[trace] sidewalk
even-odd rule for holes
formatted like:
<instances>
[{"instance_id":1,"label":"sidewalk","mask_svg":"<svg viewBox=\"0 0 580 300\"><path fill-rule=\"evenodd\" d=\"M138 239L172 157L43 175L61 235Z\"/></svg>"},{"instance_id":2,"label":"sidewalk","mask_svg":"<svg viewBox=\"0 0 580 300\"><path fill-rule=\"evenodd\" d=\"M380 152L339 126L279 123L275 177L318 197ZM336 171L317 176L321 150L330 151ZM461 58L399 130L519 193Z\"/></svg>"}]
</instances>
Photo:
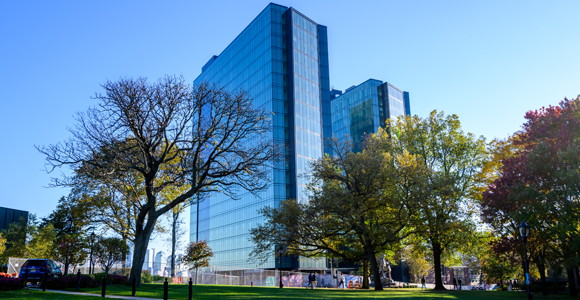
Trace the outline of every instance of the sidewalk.
<instances>
[{"instance_id":1,"label":"sidewalk","mask_svg":"<svg viewBox=\"0 0 580 300\"><path fill-rule=\"evenodd\" d=\"M143 300L161 300L163 299L155 298L134 297L130 296L110 295L105 295L106 298L115 299L122 299ZM94 294L78 292L69 291L55 290L45 290L48 292L66 294L73 295L90 296L101 297L101 295L99 294ZM42 289L34 288L28 288L31 290L42 291Z\"/></svg>"}]
</instances>

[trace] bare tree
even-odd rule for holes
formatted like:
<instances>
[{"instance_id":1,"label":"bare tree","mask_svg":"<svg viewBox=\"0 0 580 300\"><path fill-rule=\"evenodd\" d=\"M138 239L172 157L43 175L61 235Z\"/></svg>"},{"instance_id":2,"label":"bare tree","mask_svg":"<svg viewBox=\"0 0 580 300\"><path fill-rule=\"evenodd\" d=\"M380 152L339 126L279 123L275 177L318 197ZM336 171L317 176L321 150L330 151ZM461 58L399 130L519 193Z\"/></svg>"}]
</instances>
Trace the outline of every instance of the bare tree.
<instances>
[{"instance_id":1,"label":"bare tree","mask_svg":"<svg viewBox=\"0 0 580 300\"><path fill-rule=\"evenodd\" d=\"M239 191L259 192L267 186L273 163L278 153L272 142L270 112L253 107L247 94L241 91L232 94L220 87L203 84L193 87L187 85L182 77L165 76L156 83L149 83L145 78L108 81L102 85L105 94L98 93L95 97L100 103L86 112L77 114L77 125L70 130L72 137L63 143L36 148L46 156L47 171L51 172L60 167L68 165L76 172L75 176L64 175L53 179L53 186L74 186L80 183L77 174L83 174L94 180L115 185L116 179L134 171L143 181L145 194L138 206L134 238L134 253L131 274L139 283L148 243L158 218L179 204L191 199L205 199L191 196L198 194L219 192L235 199ZM189 185L188 189L168 201L160 201L158 195L167 188Z\"/></svg>"}]
</instances>

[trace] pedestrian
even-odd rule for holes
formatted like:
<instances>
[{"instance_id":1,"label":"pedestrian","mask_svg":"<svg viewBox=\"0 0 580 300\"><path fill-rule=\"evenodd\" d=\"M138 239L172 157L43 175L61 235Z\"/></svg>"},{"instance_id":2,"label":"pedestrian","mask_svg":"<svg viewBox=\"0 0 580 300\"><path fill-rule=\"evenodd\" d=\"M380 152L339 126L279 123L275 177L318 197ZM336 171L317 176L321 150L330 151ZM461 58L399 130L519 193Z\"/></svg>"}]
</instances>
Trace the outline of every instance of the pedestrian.
<instances>
[{"instance_id":1,"label":"pedestrian","mask_svg":"<svg viewBox=\"0 0 580 300\"><path fill-rule=\"evenodd\" d=\"M460 277L458 280L459 288L460 291L462 288L462 281Z\"/></svg>"},{"instance_id":2,"label":"pedestrian","mask_svg":"<svg viewBox=\"0 0 580 300\"><path fill-rule=\"evenodd\" d=\"M344 280L344 275L341 273L340 272L339 279L339 283L338 287L340 288L341 284L343 289L344 287L345 289Z\"/></svg>"},{"instance_id":3,"label":"pedestrian","mask_svg":"<svg viewBox=\"0 0 580 300\"><path fill-rule=\"evenodd\" d=\"M454 287L452 288L457 289L457 282L456 278L453 278L453 285Z\"/></svg>"},{"instance_id":4,"label":"pedestrian","mask_svg":"<svg viewBox=\"0 0 580 300\"><path fill-rule=\"evenodd\" d=\"M312 272L310 272L308 276L308 284L306 288L311 287L312 287Z\"/></svg>"},{"instance_id":5,"label":"pedestrian","mask_svg":"<svg viewBox=\"0 0 580 300\"><path fill-rule=\"evenodd\" d=\"M315 288L317 284L317 278L316 273L315 271L312 275L312 289L316 289Z\"/></svg>"},{"instance_id":6,"label":"pedestrian","mask_svg":"<svg viewBox=\"0 0 580 300\"><path fill-rule=\"evenodd\" d=\"M424 277L424 275L421 280L421 289L426 289L426 281Z\"/></svg>"}]
</instances>

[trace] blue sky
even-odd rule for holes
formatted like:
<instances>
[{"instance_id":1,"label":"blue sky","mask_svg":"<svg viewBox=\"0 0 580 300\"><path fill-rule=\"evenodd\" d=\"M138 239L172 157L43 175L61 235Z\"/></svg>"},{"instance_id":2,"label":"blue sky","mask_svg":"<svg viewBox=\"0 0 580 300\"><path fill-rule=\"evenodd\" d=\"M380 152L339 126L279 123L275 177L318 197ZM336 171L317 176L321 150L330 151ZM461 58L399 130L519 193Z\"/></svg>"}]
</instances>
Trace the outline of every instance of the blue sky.
<instances>
[{"instance_id":1,"label":"blue sky","mask_svg":"<svg viewBox=\"0 0 580 300\"><path fill-rule=\"evenodd\" d=\"M464 130L490 139L503 138L520 129L526 111L557 103L565 97L576 97L580 92L580 32L577 15L580 10L580 1L288 1L276 2L295 8L315 21L328 27L331 86L342 90L371 78L387 81L410 93L412 113L424 117L434 109L459 116ZM53 210L59 198L69 192L59 188L46 188L52 176L43 171L44 158L33 146L61 142L68 137L67 126L74 125L73 115L95 104L91 97L107 79L142 76L154 80L166 74L182 75L191 82L200 74L201 68L212 55L218 54L265 8L269 1L0 1L0 71L1 139L0 156L3 160L0 176L0 206L26 210L43 217Z\"/></svg>"}]
</instances>

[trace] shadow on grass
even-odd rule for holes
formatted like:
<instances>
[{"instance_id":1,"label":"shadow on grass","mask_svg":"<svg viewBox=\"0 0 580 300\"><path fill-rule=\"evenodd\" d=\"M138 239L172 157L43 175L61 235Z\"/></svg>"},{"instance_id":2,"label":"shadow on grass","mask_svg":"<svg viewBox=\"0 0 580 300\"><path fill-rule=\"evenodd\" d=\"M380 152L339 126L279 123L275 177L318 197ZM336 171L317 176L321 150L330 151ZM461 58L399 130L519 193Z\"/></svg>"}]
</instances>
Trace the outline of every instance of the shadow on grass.
<instances>
[{"instance_id":1,"label":"shadow on grass","mask_svg":"<svg viewBox=\"0 0 580 300\"><path fill-rule=\"evenodd\" d=\"M266 300L273 299L294 299L298 300L315 299L329 300L348 299L391 299L400 300L404 299L419 300L443 299L448 300L500 300L519 299L524 300L528 298L524 293L516 292L474 291L442 291L407 289L387 289L383 291L365 290L347 290L325 289L286 288L282 289L269 287L228 286L208 285L193 285L193 298L202 300L233 299L247 300L254 299ZM163 298L162 284L147 284L137 289L137 297ZM188 285L169 285L169 299L188 299ZM107 290L107 294L116 295L130 296L131 292L125 288L110 286ZM534 295L536 299L579 299L563 296L557 296L543 297ZM100 294L100 287L91 289L84 289L85 292Z\"/></svg>"}]
</instances>

